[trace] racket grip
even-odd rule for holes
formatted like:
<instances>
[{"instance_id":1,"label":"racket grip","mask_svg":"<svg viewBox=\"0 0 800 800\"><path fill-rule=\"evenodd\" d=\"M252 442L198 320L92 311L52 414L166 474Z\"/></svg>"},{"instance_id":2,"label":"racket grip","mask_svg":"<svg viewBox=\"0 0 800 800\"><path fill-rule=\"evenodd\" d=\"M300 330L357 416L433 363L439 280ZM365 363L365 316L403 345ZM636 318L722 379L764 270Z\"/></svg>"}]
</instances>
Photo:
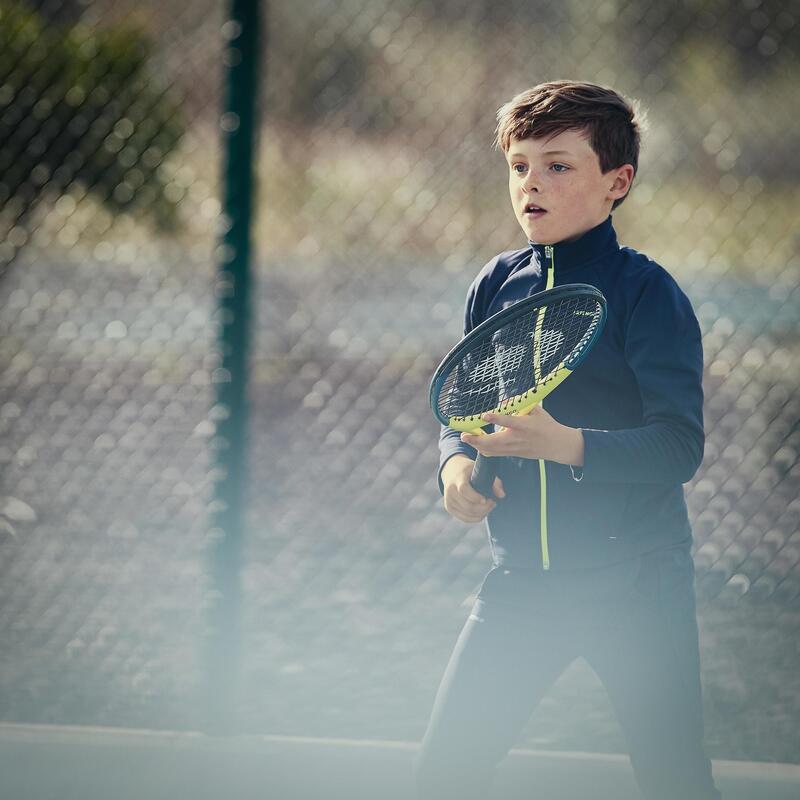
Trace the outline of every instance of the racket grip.
<instances>
[{"instance_id":1,"label":"racket grip","mask_svg":"<svg viewBox=\"0 0 800 800\"><path fill-rule=\"evenodd\" d=\"M494 462L493 458L478 454L475 461L470 481L473 488L481 494L490 499L494 499L493 485L496 475Z\"/></svg>"}]
</instances>

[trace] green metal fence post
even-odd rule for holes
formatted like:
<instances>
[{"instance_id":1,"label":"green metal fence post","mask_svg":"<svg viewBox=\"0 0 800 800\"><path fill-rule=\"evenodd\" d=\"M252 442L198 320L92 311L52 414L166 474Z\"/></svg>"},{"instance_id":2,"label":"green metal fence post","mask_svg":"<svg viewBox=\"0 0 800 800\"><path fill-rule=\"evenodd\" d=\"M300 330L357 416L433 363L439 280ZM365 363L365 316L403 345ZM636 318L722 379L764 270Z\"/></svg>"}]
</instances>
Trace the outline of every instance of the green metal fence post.
<instances>
[{"instance_id":1,"label":"green metal fence post","mask_svg":"<svg viewBox=\"0 0 800 800\"><path fill-rule=\"evenodd\" d=\"M241 665L241 589L240 582L246 460L247 405L246 400L249 330L250 236L254 186L254 162L260 28L260 0L231 0L229 17L221 29L227 41L223 59L227 70L227 99L221 123L226 162L225 166L222 240L218 252L218 270L215 286L221 363L213 375L217 393L215 410L216 434L214 438L216 489L212 511L213 543L210 552L209 634L207 672L207 730L220 733L236 731Z\"/></svg>"}]
</instances>

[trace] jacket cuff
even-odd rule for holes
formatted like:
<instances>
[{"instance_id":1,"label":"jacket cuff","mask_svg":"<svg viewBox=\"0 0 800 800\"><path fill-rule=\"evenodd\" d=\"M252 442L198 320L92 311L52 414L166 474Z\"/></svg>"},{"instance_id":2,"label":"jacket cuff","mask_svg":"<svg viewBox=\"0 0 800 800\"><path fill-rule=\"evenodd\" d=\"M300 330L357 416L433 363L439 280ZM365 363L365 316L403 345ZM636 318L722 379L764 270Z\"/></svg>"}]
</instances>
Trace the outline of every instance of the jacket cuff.
<instances>
[{"instance_id":1,"label":"jacket cuff","mask_svg":"<svg viewBox=\"0 0 800 800\"><path fill-rule=\"evenodd\" d=\"M570 466L572 476L575 481L581 481L588 471L591 481L592 471L596 466L596 462L598 455L598 449L599 443L602 439L602 435L608 432L602 429L580 428L584 442L584 464L580 467L574 466Z\"/></svg>"}]
</instances>

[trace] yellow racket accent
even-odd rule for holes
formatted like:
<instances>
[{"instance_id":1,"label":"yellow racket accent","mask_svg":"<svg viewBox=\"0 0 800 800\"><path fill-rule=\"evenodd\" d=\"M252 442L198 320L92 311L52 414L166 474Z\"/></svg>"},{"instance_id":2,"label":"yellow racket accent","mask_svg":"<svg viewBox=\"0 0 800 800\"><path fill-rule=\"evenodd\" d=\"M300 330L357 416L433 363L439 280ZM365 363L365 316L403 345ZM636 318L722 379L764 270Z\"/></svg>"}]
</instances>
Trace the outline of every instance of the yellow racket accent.
<instances>
[{"instance_id":1,"label":"yellow racket accent","mask_svg":"<svg viewBox=\"0 0 800 800\"><path fill-rule=\"evenodd\" d=\"M571 369L562 366L554 371L543 383L519 395L505 400L499 405L485 413L494 413L508 415L523 415L529 413L536 405L540 404L547 395L572 373ZM475 433L485 433L481 428L487 424L480 415L472 415L465 417L449 417L448 426L454 430Z\"/></svg>"},{"instance_id":2,"label":"yellow racket accent","mask_svg":"<svg viewBox=\"0 0 800 800\"><path fill-rule=\"evenodd\" d=\"M534 333L534 376L537 383L541 380L541 334L546 310L546 306L537 310L536 323Z\"/></svg>"}]
</instances>

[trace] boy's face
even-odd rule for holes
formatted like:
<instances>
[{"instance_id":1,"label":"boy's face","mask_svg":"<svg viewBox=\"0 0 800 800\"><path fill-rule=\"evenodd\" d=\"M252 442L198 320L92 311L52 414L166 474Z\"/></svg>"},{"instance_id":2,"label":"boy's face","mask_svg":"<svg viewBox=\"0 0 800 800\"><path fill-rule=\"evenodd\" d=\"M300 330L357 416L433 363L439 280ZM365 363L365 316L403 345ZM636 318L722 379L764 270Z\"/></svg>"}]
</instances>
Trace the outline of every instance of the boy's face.
<instances>
[{"instance_id":1,"label":"boy's face","mask_svg":"<svg viewBox=\"0 0 800 800\"><path fill-rule=\"evenodd\" d=\"M602 173L598 157L582 131L569 130L550 137L512 139L506 157L509 167L509 187L511 200L517 219L529 240L539 244L551 244L573 240L605 220L610 213L614 200L625 196L633 178L633 166L627 165Z\"/></svg>"}]
</instances>

